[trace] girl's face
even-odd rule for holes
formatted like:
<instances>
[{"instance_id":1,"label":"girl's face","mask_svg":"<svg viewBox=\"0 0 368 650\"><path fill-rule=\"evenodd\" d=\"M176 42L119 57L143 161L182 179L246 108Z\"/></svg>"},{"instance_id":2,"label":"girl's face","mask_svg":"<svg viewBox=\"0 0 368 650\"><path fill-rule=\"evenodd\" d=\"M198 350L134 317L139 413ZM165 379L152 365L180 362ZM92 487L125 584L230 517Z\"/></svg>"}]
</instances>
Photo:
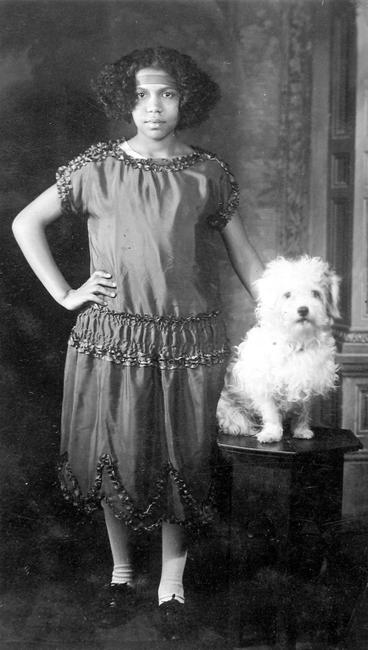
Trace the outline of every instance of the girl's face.
<instances>
[{"instance_id":1,"label":"girl's face","mask_svg":"<svg viewBox=\"0 0 368 650\"><path fill-rule=\"evenodd\" d=\"M166 71L154 68L144 68L139 71L136 76L136 89L137 101L132 113L133 120L139 133L150 139L159 141L174 133L177 124L179 119L179 94L175 86L175 82Z\"/></svg>"}]
</instances>

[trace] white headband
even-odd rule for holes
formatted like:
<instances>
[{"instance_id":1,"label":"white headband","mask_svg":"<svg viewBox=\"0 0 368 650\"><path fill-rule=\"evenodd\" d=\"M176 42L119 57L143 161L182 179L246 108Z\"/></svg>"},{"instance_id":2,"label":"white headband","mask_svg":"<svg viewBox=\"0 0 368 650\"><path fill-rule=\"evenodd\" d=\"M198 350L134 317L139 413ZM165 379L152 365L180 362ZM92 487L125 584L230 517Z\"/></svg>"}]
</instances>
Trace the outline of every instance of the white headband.
<instances>
[{"instance_id":1,"label":"white headband","mask_svg":"<svg viewBox=\"0 0 368 650\"><path fill-rule=\"evenodd\" d=\"M164 84L171 87L176 85L175 81L169 74L164 71L157 70L157 71L152 71L146 72L144 69L137 72L136 77L137 84Z\"/></svg>"}]
</instances>

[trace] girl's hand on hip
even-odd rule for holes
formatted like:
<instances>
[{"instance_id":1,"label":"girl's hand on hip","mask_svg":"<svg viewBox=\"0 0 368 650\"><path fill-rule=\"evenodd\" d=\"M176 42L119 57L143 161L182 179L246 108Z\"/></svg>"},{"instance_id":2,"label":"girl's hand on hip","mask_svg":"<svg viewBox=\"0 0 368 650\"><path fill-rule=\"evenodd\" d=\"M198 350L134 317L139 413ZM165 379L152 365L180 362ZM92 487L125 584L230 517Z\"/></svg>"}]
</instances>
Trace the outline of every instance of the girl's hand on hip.
<instances>
[{"instance_id":1,"label":"girl's hand on hip","mask_svg":"<svg viewBox=\"0 0 368 650\"><path fill-rule=\"evenodd\" d=\"M59 301L62 306L69 310L75 310L90 302L96 303L102 305L107 305L104 296L112 298L116 298L116 283L110 278L112 278L111 274L103 271L95 271L83 285L77 289L70 289L60 301Z\"/></svg>"}]
</instances>

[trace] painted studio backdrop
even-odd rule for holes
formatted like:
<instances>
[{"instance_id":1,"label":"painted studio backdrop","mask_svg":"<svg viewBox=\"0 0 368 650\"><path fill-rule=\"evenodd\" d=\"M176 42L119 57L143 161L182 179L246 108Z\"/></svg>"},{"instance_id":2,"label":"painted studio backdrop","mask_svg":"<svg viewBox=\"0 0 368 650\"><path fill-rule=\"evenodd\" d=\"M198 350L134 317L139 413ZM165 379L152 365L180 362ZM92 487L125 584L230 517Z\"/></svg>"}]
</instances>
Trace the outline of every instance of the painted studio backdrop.
<instances>
[{"instance_id":1,"label":"painted studio backdrop","mask_svg":"<svg viewBox=\"0 0 368 650\"><path fill-rule=\"evenodd\" d=\"M68 335L76 317L55 304L26 265L11 233L11 220L31 200L54 182L56 169L95 142L130 134L129 125L108 122L96 104L89 83L103 65L136 48L162 44L191 54L222 87L222 99L207 122L196 130L185 132L185 140L215 152L228 163L241 188L241 214L252 241L265 262L280 253L310 252L308 223L311 164L310 154L311 128L313 24L321 26L313 12L322 3L262 0L35 0L31 2L14 0L0 3L1 181L1 332L2 362L0 402L1 414L1 494L3 529L0 550L3 575L9 581L37 572L56 576L63 545L78 545L83 526L59 494L55 471L59 445L59 425L64 357ZM71 285L76 286L88 277L87 239L81 221L62 219L48 232L54 253ZM224 300L231 343L238 344L252 321L253 306L231 270L224 251L221 258Z\"/></svg>"}]
</instances>

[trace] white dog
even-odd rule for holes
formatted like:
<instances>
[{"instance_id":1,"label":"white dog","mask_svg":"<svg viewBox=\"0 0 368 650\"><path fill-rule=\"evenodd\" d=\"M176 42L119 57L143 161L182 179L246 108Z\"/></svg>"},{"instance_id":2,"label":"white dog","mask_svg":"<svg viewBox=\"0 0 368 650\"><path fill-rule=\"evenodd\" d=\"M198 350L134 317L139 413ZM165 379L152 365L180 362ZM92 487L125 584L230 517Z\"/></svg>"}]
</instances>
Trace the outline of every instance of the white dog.
<instances>
[{"instance_id":1,"label":"white dog","mask_svg":"<svg viewBox=\"0 0 368 650\"><path fill-rule=\"evenodd\" d=\"M338 368L335 363L335 344L331 332L332 319L339 316L338 307L339 279L323 260L315 257L304 256L294 261L279 257L268 264L263 275L256 284L258 299L256 314L259 323L249 331L245 339L236 349L236 355L228 367L223 388L217 408L217 417L220 429L229 434L256 435L259 442L274 442L282 440L284 419L290 419L293 437L308 439L314 436L310 426L310 401L316 396L325 396L336 384Z\"/></svg>"}]
</instances>

